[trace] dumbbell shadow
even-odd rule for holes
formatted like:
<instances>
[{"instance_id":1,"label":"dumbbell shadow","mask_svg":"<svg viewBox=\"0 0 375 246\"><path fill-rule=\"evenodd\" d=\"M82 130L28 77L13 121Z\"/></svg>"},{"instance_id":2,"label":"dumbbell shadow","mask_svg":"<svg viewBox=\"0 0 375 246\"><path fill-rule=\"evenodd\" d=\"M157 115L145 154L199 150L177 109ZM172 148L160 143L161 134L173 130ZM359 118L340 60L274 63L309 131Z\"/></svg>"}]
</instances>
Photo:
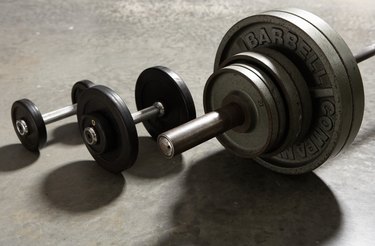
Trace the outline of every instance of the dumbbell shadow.
<instances>
[{"instance_id":1,"label":"dumbbell shadow","mask_svg":"<svg viewBox=\"0 0 375 246\"><path fill-rule=\"evenodd\" d=\"M62 166L49 173L41 184L40 192L47 202L49 204L59 209L74 213L79 213L91 211L105 206L109 204L122 194L125 189L126 183L124 177L120 174L113 174L104 170L93 161L77 161Z\"/></svg>"},{"instance_id":2,"label":"dumbbell shadow","mask_svg":"<svg viewBox=\"0 0 375 246\"><path fill-rule=\"evenodd\" d=\"M39 152L27 152L22 144L11 144L9 145L1 146L0 149L1 162L0 163L0 171L13 171L24 168L36 162L40 156ZM58 143L75 146L78 145L83 144L83 142L79 132L77 122L73 122L60 126L59 126L52 131L52 138L48 141L46 145L52 145Z\"/></svg>"},{"instance_id":3,"label":"dumbbell shadow","mask_svg":"<svg viewBox=\"0 0 375 246\"><path fill-rule=\"evenodd\" d=\"M342 216L338 202L328 186L317 176L313 173L292 177L273 173L251 161L238 158L221 150L213 155L204 158L190 166L183 184L183 190L179 199L172 208L172 227L162 235L158 232L160 240L154 245L279 245L314 245L322 243L336 234L342 221Z\"/></svg>"},{"instance_id":4,"label":"dumbbell shadow","mask_svg":"<svg viewBox=\"0 0 375 246\"><path fill-rule=\"evenodd\" d=\"M40 192L49 204L59 209L74 213L80 213L98 209L113 202L116 198L120 196L125 189L126 183L125 178L120 174L114 174L109 172L96 164L95 161L79 161L66 164L54 170L48 174L42 183ZM181 156L177 156L174 160L167 160L161 155L155 142L151 137L139 137L140 148L139 157L134 166L126 171L128 173L132 175L144 178L153 179L169 176L179 173L183 168ZM63 135L65 130L77 125L71 124L72 126L59 130Z\"/></svg>"},{"instance_id":5,"label":"dumbbell shadow","mask_svg":"<svg viewBox=\"0 0 375 246\"><path fill-rule=\"evenodd\" d=\"M53 130L52 131L52 138L48 140L46 146L56 144L62 143L61 144L74 146L83 144L83 141L81 136L79 130L77 122L72 122L59 126Z\"/></svg>"},{"instance_id":6,"label":"dumbbell shadow","mask_svg":"<svg viewBox=\"0 0 375 246\"><path fill-rule=\"evenodd\" d=\"M28 152L24 150L24 147L20 144L9 144L11 145L7 145L0 147L0 155L1 159L0 166L0 171L6 172L9 171L13 171L24 168L32 164L37 161L39 157L39 153Z\"/></svg>"},{"instance_id":7,"label":"dumbbell shadow","mask_svg":"<svg viewBox=\"0 0 375 246\"><path fill-rule=\"evenodd\" d=\"M133 166L125 172L135 176L150 179L155 179L175 175L179 173L183 170L183 164L181 155L176 156L173 160L167 160L161 155L157 145L156 146L155 140L150 137L139 137L139 151L138 158L134 166Z\"/></svg>"}]
</instances>

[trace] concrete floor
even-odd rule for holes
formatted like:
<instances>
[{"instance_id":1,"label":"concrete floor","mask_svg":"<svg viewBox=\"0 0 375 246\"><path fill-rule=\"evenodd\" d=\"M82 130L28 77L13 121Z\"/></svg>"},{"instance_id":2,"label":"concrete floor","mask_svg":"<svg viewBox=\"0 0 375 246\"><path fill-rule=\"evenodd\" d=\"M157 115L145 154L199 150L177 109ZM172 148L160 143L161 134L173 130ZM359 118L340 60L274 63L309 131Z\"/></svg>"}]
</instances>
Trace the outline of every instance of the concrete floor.
<instances>
[{"instance_id":1,"label":"concrete floor","mask_svg":"<svg viewBox=\"0 0 375 246\"><path fill-rule=\"evenodd\" d=\"M70 87L78 80L87 79L109 86L118 91L131 110L135 111L134 90L135 80L140 72L149 66L164 65L174 69L186 80L195 100L198 115L202 115L202 93L205 82L212 71L213 61L217 46L227 29L243 17L269 9L292 6L312 11L327 21L342 35L354 52L375 40L375 4L374 0L296 1L247 1L243 0L177 1L117 1L84 0L48 1L0 0L0 139L0 245L256 245L374 245L375 239L375 140L375 59L360 64L366 91L366 110L361 131L350 149L312 173L296 178L273 173L250 161L236 158L224 150L215 139L189 151L171 161L161 157L155 144L148 136L142 125L138 125L140 140L140 155L134 167L118 176L110 174L97 167L81 141L73 117L49 126L49 144L37 155L27 152L19 143L13 131L10 119L10 107L14 100L26 97L34 101L45 112L70 103Z\"/></svg>"}]
</instances>

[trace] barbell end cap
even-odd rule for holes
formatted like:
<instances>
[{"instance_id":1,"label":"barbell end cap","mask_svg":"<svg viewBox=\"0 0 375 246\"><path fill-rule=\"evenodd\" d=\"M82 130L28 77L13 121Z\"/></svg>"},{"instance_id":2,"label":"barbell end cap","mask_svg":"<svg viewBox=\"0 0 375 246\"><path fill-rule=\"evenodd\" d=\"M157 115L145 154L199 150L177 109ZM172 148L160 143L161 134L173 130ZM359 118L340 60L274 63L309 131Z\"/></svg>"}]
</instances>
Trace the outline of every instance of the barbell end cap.
<instances>
[{"instance_id":1,"label":"barbell end cap","mask_svg":"<svg viewBox=\"0 0 375 246\"><path fill-rule=\"evenodd\" d=\"M165 136L164 135L160 135L157 140L159 148L164 156L168 159L172 159L173 158L175 154L174 147L170 140Z\"/></svg>"}]
</instances>

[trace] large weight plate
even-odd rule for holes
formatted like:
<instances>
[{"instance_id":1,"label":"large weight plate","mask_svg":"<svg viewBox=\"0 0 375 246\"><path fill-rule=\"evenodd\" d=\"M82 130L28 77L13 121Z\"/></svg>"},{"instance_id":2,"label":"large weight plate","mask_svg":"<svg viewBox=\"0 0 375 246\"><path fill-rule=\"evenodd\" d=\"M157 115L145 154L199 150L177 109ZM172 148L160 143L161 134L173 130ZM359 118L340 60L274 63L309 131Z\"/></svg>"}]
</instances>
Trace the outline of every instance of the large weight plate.
<instances>
[{"instance_id":1,"label":"large weight plate","mask_svg":"<svg viewBox=\"0 0 375 246\"><path fill-rule=\"evenodd\" d=\"M294 144L279 154L269 158L255 158L260 164L279 172L293 174L308 172L325 162L330 156L335 155L340 151L353 133L353 125L354 109L362 110L363 98L360 91L358 98L353 97L352 84L356 83L356 87L360 87L361 81L351 79L352 77L348 75L347 68L338 49L332 43L332 38L328 39L317 27L320 23L313 25L300 17L289 13L278 11L271 11L265 13L249 17L237 23L228 31L220 45L215 60L215 70L219 69L221 63L229 57L242 52L264 48L275 49L288 57L300 70L309 87L313 105L313 120L308 134L301 142ZM337 40L341 39L338 34L332 31L330 37L338 36Z\"/></svg>"},{"instance_id":2,"label":"large weight plate","mask_svg":"<svg viewBox=\"0 0 375 246\"><path fill-rule=\"evenodd\" d=\"M145 70L141 73L136 83L135 94L137 109L140 110L153 105L155 102L159 102L163 104L165 112L163 116L147 120L143 122L144 125L147 130L154 139L161 133L176 127L193 119L196 117L196 113L194 103L191 95L185 83L178 75L168 68L160 66L152 67Z\"/></svg>"},{"instance_id":3,"label":"large weight plate","mask_svg":"<svg viewBox=\"0 0 375 246\"><path fill-rule=\"evenodd\" d=\"M96 85L82 92L81 96L78 98L77 109L78 125L83 138L83 134L87 119L99 119L101 118L105 119L105 123L100 125L106 127L106 132L111 132L110 136L113 136L107 139L107 143L111 146L106 148L102 147L100 149L105 151L99 151L89 145L85 142L87 148L97 163L105 169L112 172L117 173L129 168L134 164L138 154L138 135L131 114L126 105L123 101L114 91L107 87L99 85Z\"/></svg>"},{"instance_id":4,"label":"large weight plate","mask_svg":"<svg viewBox=\"0 0 375 246\"><path fill-rule=\"evenodd\" d=\"M22 99L13 103L11 110L11 116L13 125L16 133L23 146L29 150L35 152L39 151L39 149L45 145L47 138L47 133L45 124L42 115L37 107L34 103L27 99ZM19 134L16 124L16 120L23 120L27 125L29 133L23 136Z\"/></svg>"},{"instance_id":5,"label":"large weight plate","mask_svg":"<svg viewBox=\"0 0 375 246\"><path fill-rule=\"evenodd\" d=\"M335 48L340 56L340 57L346 68L347 73L349 78L351 82L350 84L354 100L353 107L353 117L351 129L347 139L343 147L344 148L352 143L358 132L360 128L362 122L364 111L364 90L361 76L356 59L348 46L340 35L330 27L327 23L317 16L309 12L300 9L292 8L287 8L278 11L287 12L293 14L302 18L317 28L331 43Z\"/></svg>"}]
</instances>

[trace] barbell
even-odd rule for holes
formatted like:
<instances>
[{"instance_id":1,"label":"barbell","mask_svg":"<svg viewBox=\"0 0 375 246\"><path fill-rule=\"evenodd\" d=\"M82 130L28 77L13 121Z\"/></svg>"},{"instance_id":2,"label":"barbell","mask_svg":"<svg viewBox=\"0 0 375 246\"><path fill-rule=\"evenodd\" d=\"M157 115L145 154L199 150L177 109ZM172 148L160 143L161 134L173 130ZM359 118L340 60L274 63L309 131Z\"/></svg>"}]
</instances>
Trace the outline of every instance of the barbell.
<instances>
[{"instance_id":1,"label":"barbell","mask_svg":"<svg viewBox=\"0 0 375 246\"><path fill-rule=\"evenodd\" d=\"M260 164L277 172L288 174L299 174L311 171L327 161L328 157L335 156L353 141L359 130L362 121L364 109L364 91L361 76L357 64L375 55L375 43L354 55L339 34L320 18L313 14L303 10L291 8L265 12L243 19L230 28L220 43L215 59L214 72L209 78L205 86L203 103L206 114L193 120L159 135L158 142L162 152L168 159L216 136L224 147L240 157L253 159Z\"/></svg>"}]
</instances>

